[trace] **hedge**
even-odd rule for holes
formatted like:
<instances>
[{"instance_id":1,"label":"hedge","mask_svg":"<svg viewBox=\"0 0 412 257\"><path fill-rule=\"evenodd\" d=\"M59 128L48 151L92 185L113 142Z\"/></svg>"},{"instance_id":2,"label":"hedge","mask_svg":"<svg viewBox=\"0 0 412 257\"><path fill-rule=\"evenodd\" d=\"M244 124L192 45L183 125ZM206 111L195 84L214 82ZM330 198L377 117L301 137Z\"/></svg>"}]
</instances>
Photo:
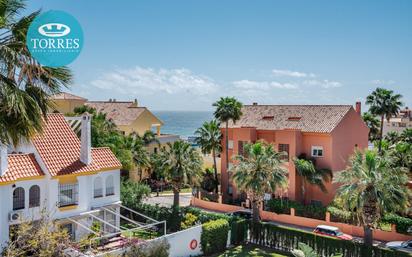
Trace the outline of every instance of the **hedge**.
<instances>
[{"instance_id":1,"label":"hedge","mask_svg":"<svg viewBox=\"0 0 412 257\"><path fill-rule=\"evenodd\" d=\"M248 230L248 221L243 219L239 219L241 220L234 220L230 225L231 229L231 236L230 238L231 244L236 245L242 244L243 243L247 240Z\"/></svg>"},{"instance_id":2,"label":"hedge","mask_svg":"<svg viewBox=\"0 0 412 257\"><path fill-rule=\"evenodd\" d=\"M210 221L202 225L201 240L201 249L205 255L209 255L220 252L225 251L228 238L229 224L227 220L223 219L216 220Z\"/></svg>"},{"instance_id":3,"label":"hedge","mask_svg":"<svg viewBox=\"0 0 412 257\"><path fill-rule=\"evenodd\" d=\"M382 221L388 223L397 225L396 226L396 231L399 233L408 234L408 229L411 228L412 228L412 219L400 216L395 214L386 214L382 219Z\"/></svg>"},{"instance_id":4,"label":"hedge","mask_svg":"<svg viewBox=\"0 0 412 257\"><path fill-rule=\"evenodd\" d=\"M412 256L407 253L376 247L368 247L360 243L351 241L341 240L329 237L321 236L305 231L275 225L268 223L257 223L252 225L251 224L250 242L256 244L285 252L289 252L298 248L298 243L301 242L307 244L318 252L319 256L330 256L336 253L341 253L346 257L408 257Z\"/></svg>"},{"instance_id":5,"label":"hedge","mask_svg":"<svg viewBox=\"0 0 412 257\"><path fill-rule=\"evenodd\" d=\"M278 214L290 214L290 208L295 208L295 215L310 218L324 220L326 216L326 208L320 205L311 204L307 205L304 205L298 202L290 200L276 198L266 201L266 207L269 211L274 212Z\"/></svg>"}]
</instances>

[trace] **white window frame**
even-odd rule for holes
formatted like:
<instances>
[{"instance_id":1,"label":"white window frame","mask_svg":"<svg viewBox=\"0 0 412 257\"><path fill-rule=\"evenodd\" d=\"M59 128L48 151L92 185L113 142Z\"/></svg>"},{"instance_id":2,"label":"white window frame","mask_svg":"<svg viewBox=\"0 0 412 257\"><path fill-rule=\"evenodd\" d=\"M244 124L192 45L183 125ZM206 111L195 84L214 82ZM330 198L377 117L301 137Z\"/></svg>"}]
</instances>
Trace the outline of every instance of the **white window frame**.
<instances>
[{"instance_id":1,"label":"white window frame","mask_svg":"<svg viewBox=\"0 0 412 257\"><path fill-rule=\"evenodd\" d=\"M234 146L234 141L232 140L228 140L228 149L232 150Z\"/></svg>"},{"instance_id":2,"label":"white window frame","mask_svg":"<svg viewBox=\"0 0 412 257\"><path fill-rule=\"evenodd\" d=\"M324 155L324 150L323 146L312 146L311 149L311 156L313 157L320 158L318 157L323 157ZM319 150L323 151L322 152L322 155L319 155ZM317 153L315 156L314 152L316 149Z\"/></svg>"},{"instance_id":3,"label":"white window frame","mask_svg":"<svg viewBox=\"0 0 412 257\"><path fill-rule=\"evenodd\" d=\"M105 196L111 196L115 195L115 185L114 176L112 175L110 175L106 177L105 182Z\"/></svg>"},{"instance_id":4,"label":"white window frame","mask_svg":"<svg viewBox=\"0 0 412 257\"><path fill-rule=\"evenodd\" d=\"M99 198L103 197L103 179L100 177L96 177L94 181L94 198Z\"/></svg>"}]
</instances>

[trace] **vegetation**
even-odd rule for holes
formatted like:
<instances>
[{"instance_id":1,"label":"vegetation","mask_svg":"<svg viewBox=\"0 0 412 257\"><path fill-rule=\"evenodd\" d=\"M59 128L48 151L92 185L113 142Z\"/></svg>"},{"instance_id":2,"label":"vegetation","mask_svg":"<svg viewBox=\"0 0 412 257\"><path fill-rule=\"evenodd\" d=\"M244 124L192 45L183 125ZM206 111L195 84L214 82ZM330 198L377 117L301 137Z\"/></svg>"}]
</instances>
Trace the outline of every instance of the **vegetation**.
<instances>
[{"instance_id":1,"label":"vegetation","mask_svg":"<svg viewBox=\"0 0 412 257\"><path fill-rule=\"evenodd\" d=\"M292 251L293 256L298 257L318 257L318 253L311 247L308 245L303 243L299 243L298 246L299 249L296 249ZM340 254L334 254L330 256L333 257L341 257L344 255Z\"/></svg>"},{"instance_id":2,"label":"vegetation","mask_svg":"<svg viewBox=\"0 0 412 257\"><path fill-rule=\"evenodd\" d=\"M189 212L185 214L183 219L181 223L181 229L186 229L191 227L195 225L198 220L198 217L195 215Z\"/></svg>"},{"instance_id":3,"label":"vegetation","mask_svg":"<svg viewBox=\"0 0 412 257\"><path fill-rule=\"evenodd\" d=\"M286 176L287 172L282 165L282 154L275 151L272 145L261 142L253 144L246 144L244 148L245 156L239 155L235 156L234 158L236 162L232 169L233 173L233 180L238 188L243 191L246 192L252 203L253 219L255 222L259 221L259 207L263 199L265 193L270 192L274 192L279 188L285 188L287 185L287 180Z\"/></svg>"},{"instance_id":4,"label":"vegetation","mask_svg":"<svg viewBox=\"0 0 412 257\"><path fill-rule=\"evenodd\" d=\"M218 257L286 257L286 255L281 255L276 253L272 250L267 248L261 247L256 247L258 246L247 244L249 245L240 245L230 249L221 254L215 256Z\"/></svg>"},{"instance_id":5,"label":"vegetation","mask_svg":"<svg viewBox=\"0 0 412 257\"><path fill-rule=\"evenodd\" d=\"M239 120L242 114L241 109L243 104L233 97L221 97L219 101L216 102L212 105L217 108L214 113L215 118L221 122L225 124L225 146L226 153L225 155L226 167L227 171L229 167L229 159L228 150L229 146L228 131L228 124L230 120L234 123Z\"/></svg>"},{"instance_id":6,"label":"vegetation","mask_svg":"<svg viewBox=\"0 0 412 257\"><path fill-rule=\"evenodd\" d=\"M120 189L121 197L122 204L130 208L134 209L141 203L144 198L150 196L151 191L150 187L144 184L134 182L130 180L122 180Z\"/></svg>"},{"instance_id":7,"label":"vegetation","mask_svg":"<svg viewBox=\"0 0 412 257\"><path fill-rule=\"evenodd\" d=\"M211 120L213 121L203 123L202 127L200 127L195 133L198 137L196 141L200 146L203 154L212 154L213 160L214 177L215 181L215 192L219 194L218 185L218 175L216 159L216 155L220 153L222 148L221 143L222 135L220 131L220 124L215 120Z\"/></svg>"},{"instance_id":8,"label":"vegetation","mask_svg":"<svg viewBox=\"0 0 412 257\"><path fill-rule=\"evenodd\" d=\"M373 142L374 141L379 139L380 133L380 123L379 119L376 118L376 116L369 112L365 112L362 116L363 119L370 131L369 132L369 141Z\"/></svg>"},{"instance_id":9,"label":"vegetation","mask_svg":"<svg viewBox=\"0 0 412 257\"><path fill-rule=\"evenodd\" d=\"M168 257L169 255L170 246L166 239L162 239L162 240L151 241L136 245L137 244L132 245L129 250L122 254L123 257Z\"/></svg>"},{"instance_id":10,"label":"vegetation","mask_svg":"<svg viewBox=\"0 0 412 257\"><path fill-rule=\"evenodd\" d=\"M22 223L11 230L10 240L7 245L2 251L1 256L8 257L20 257L31 256L35 257L52 256L64 256L63 252L69 245L70 237L66 231L60 229L58 225L49 217L45 211L42 210L41 219L36 221L30 221Z\"/></svg>"},{"instance_id":11,"label":"vegetation","mask_svg":"<svg viewBox=\"0 0 412 257\"><path fill-rule=\"evenodd\" d=\"M366 99L366 104L370 105L369 110L372 114L381 118L380 122L379 143L378 148L380 153L382 149L383 131L383 127L384 119L386 118L388 122L391 117L396 115L399 113L400 109L403 104L400 100L403 97L399 94L394 94L393 90L389 90L382 88L378 88L370 94Z\"/></svg>"},{"instance_id":12,"label":"vegetation","mask_svg":"<svg viewBox=\"0 0 412 257\"><path fill-rule=\"evenodd\" d=\"M160 154L160 158L162 165L162 169L167 181L171 183L174 195L173 207L179 207L179 195L180 191L183 186L188 184L192 186L200 185L200 183L202 172L202 159L198 152L193 148L192 148L190 144L183 141L175 141L173 144L169 143L167 149L162 149Z\"/></svg>"},{"instance_id":13,"label":"vegetation","mask_svg":"<svg viewBox=\"0 0 412 257\"><path fill-rule=\"evenodd\" d=\"M30 54L26 46L26 34L31 22L40 14L40 10L25 16L18 15L25 10L25 2L21 0L2 0L0 3L0 108L0 142L8 144L9 143L18 144L21 139L28 139L42 131L42 126L51 103L49 101L52 94L59 93L62 87L67 87L72 81L72 73L68 68L64 67L57 68L45 67L38 63Z\"/></svg>"},{"instance_id":14,"label":"vegetation","mask_svg":"<svg viewBox=\"0 0 412 257\"><path fill-rule=\"evenodd\" d=\"M272 199L266 202L266 207L269 211L274 212L278 214L290 214L290 208L295 208L295 215L310 218L324 220L326 215L326 208L318 204L311 204L305 205L301 203L295 201L283 199Z\"/></svg>"},{"instance_id":15,"label":"vegetation","mask_svg":"<svg viewBox=\"0 0 412 257\"><path fill-rule=\"evenodd\" d=\"M202 228L201 237L201 248L204 254L208 255L224 251L226 249L226 245L228 240L229 225L228 221L223 219L211 221L203 224Z\"/></svg>"},{"instance_id":16,"label":"vegetation","mask_svg":"<svg viewBox=\"0 0 412 257\"><path fill-rule=\"evenodd\" d=\"M364 153L357 151L351 159L348 168L337 175L334 182L340 185L336 195L341 198L343 202L343 206L346 210L355 212L360 223L364 227L365 245L372 245L373 238L372 229L376 227L384 214L399 211L407 208L410 203L408 201L408 188L405 186L408 181L406 174L402 168L394 166L388 161L386 155L382 156L371 150L366 150Z\"/></svg>"},{"instance_id":17,"label":"vegetation","mask_svg":"<svg viewBox=\"0 0 412 257\"><path fill-rule=\"evenodd\" d=\"M294 162L296 169L297 173L300 177L302 181L301 190L301 194L302 202L305 203L306 197L306 188L307 184L314 185L321 189L322 192L327 193L327 188L326 190L325 182L329 182L332 178L333 175L331 170L327 169L317 169L314 164L312 160L307 160L303 158L294 158L293 162Z\"/></svg>"}]
</instances>

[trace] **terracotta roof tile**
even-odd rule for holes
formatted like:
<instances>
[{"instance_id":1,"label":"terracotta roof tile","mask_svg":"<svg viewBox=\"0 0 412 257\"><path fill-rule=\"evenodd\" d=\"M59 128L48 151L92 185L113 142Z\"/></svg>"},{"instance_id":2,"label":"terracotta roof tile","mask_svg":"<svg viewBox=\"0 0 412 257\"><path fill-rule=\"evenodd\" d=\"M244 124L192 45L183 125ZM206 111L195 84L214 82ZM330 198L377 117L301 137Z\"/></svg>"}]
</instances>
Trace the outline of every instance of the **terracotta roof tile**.
<instances>
[{"instance_id":1,"label":"terracotta roof tile","mask_svg":"<svg viewBox=\"0 0 412 257\"><path fill-rule=\"evenodd\" d=\"M82 173L87 172L98 171L102 168L98 165L105 164L104 168L109 168L110 164L116 164L111 167L113 168L118 168L118 163L113 161L114 155L111 151L105 149L101 151L94 149L92 152L92 157L97 159L90 164L88 166L80 161L80 141L67 122L62 114L48 114L42 134L37 135L32 141L35 147L49 172L53 176Z\"/></svg>"},{"instance_id":2,"label":"terracotta roof tile","mask_svg":"<svg viewBox=\"0 0 412 257\"><path fill-rule=\"evenodd\" d=\"M94 163L99 166L100 169L108 169L113 168L115 167L120 168L123 166L122 165L119 160L118 160L110 149L111 148L105 147L101 147L99 148L92 148L92 159Z\"/></svg>"},{"instance_id":3,"label":"terracotta roof tile","mask_svg":"<svg viewBox=\"0 0 412 257\"><path fill-rule=\"evenodd\" d=\"M56 94L51 97L52 99L57 100L82 100L87 101L87 99L76 95L65 92L61 92L61 93Z\"/></svg>"},{"instance_id":4,"label":"terracotta roof tile","mask_svg":"<svg viewBox=\"0 0 412 257\"><path fill-rule=\"evenodd\" d=\"M106 117L112 120L117 125L129 125L135 121L147 108L145 107L135 107L133 102L127 101L129 102L118 102L96 101L90 101L85 104L90 107L95 108L97 112L106 113Z\"/></svg>"},{"instance_id":5,"label":"terracotta roof tile","mask_svg":"<svg viewBox=\"0 0 412 257\"><path fill-rule=\"evenodd\" d=\"M352 107L351 105L245 105L242 109L243 114L240 120L235 123L229 122L229 127L233 128L248 127L255 127L261 130L272 130L295 129L301 130L303 132L309 132L330 133L339 123L346 114Z\"/></svg>"},{"instance_id":6,"label":"terracotta roof tile","mask_svg":"<svg viewBox=\"0 0 412 257\"><path fill-rule=\"evenodd\" d=\"M44 174L36 160L34 154L9 154L8 157L8 168L4 176L0 176L0 182L10 182L32 177L44 176Z\"/></svg>"}]
</instances>

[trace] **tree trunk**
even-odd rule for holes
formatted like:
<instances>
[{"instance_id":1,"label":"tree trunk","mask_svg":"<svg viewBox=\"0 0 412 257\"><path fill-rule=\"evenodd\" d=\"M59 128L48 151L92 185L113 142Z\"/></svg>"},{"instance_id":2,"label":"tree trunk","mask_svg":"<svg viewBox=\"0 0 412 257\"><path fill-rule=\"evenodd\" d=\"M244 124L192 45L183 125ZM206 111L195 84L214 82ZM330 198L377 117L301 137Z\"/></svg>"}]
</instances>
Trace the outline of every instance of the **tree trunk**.
<instances>
[{"instance_id":1,"label":"tree trunk","mask_svg":"<svg viewBox=\"0 0 412 257\"><path fill-rule=\"evenodd\" d=\"M260 221L259 208L259 201L253 200L252 200L252 218L253 222L258 223Z\"/></svg>"},{"instance_id":2,"label":"tree trunk","mask_svg":"<svg viewBox=\"0 0 412 257\"><path fill-rule=\"evenodd\" d=\"M379 144L378 149L379 149L379 153L381 153L382 148L383 132L383 131L384 115L381 116L380 132Z\"/></svg>"},{"instance_id":3,"label":"tree trunk","mask_svg":"<svg viewBox=\"0 0 412 257\"><path fill-rule=\"evenodd\" d=\"M174 196L173 201L173 207L179 207L180 203L179 201L180 199L180 190L175 188L173 188L173 192Z\"/></svg>"},{"instance_id":4,"label":"tree trunk","mask_svg":"<svg viewBox=\"0 0 412 257\"><path fill-rule=\"evenodd\" d=\"M302 189L301 195L302 199L302 203L305 204L306 187L305 179L302 175L301 177L302 179L301 183L302 183L301 191Z\"/></svg>"},{"instance_id":5,"label":"tree trunk","mask_svg":"<svg viewBox=\"0 0 412 257\"><path fill-rule=\"evenodd\" d=\"M372 246L373 242L373 235L372 230L368 225L364 225L364 244L367 246Z\"/></svg>"},{"instance_id":6,"label":"tree trunk","mask_svg":"<svg viewBox=\"0 0 412 257\"><path fill-rule=\"evenodd\" d=\"M212 149L213 160L214 164L213 165L214 169L215 185L215 189L217 195L219 192L218 186L219 184L218 176L217 167L216 160L215 149Z\"/></svg>"}]
</instances>

